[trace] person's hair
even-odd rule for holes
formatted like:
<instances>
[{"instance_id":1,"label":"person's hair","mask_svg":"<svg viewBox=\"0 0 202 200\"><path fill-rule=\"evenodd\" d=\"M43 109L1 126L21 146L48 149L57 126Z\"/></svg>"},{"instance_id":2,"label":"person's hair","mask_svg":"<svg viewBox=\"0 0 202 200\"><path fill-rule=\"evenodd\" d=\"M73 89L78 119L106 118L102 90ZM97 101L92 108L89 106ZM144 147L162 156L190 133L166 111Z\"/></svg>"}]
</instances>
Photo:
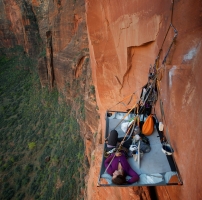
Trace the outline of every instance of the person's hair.
<instances>
[{"instance_id":1,"label":"person's hair","mask_svg":"<svg viewBox=\"0 0 202 200\"><path fill-rule=\"evenodd\" d=\"M112 182L117 185L121 185L126 183L126 177L123 175L118 175L114 178L112 178Z\"/></svg>"}]
</instances>

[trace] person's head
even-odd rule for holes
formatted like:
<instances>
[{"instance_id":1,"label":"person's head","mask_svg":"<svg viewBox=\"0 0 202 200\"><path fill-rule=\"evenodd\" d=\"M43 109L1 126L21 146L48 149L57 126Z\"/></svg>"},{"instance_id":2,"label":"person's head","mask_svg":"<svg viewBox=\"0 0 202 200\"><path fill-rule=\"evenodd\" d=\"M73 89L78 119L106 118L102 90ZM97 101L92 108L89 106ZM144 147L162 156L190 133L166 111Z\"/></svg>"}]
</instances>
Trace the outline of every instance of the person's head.
<instances>
[{"instance_id":1,"label":"person's head","mask_svg":"<svg viewBox=\"0 0 202 200\"><path fill-rule=\"evenodd\" d=\"M112 182L117 185L121 185L125 183L126 183L126 179L124 173L123 175L123 171L119 171L117 170L113 173Z\"/></svg>"}]
</instances>

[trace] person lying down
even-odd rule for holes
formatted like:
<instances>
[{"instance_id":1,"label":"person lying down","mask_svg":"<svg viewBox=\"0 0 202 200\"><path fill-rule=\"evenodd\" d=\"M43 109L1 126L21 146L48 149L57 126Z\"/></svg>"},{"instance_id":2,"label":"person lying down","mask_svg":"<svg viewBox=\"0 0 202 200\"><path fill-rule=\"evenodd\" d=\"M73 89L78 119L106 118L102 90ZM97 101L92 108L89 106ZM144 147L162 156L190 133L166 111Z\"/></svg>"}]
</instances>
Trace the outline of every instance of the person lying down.
<instances>
[{"instance_id":1,"label":"person lying down","mask_svg":"<svg viewBox=\"0 0 202 200\"><path fill-rule=\"evenodd\" d=\"M111 175L112 177L112 182L117 185L130 184L137 182L139 180L139 176L131 167L127 160L126 153L123 151L119 151L121 152L116 152L111 154L104 162L107 173ZM110 134L107 145L109 149L116 145L118 137L118 134L116 130L112 130ZM127 175L131 177L129 180L125 180Z\"/></svg>"}]
</instances>

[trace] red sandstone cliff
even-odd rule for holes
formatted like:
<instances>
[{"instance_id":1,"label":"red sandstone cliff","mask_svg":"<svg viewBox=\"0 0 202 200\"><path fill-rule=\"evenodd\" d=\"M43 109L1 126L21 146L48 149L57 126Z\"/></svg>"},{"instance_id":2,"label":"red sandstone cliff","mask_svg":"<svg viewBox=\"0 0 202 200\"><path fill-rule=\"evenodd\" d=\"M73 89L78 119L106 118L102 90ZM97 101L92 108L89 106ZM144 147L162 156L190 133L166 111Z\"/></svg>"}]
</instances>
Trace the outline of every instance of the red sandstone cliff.
<instances>
[{"instance_id":1,"label":"red sandstone cliff","mask_svg":"<svg viewBox=\"0 0 202 200\"><path fill-rule=\"evenodd\" d=\"M42 87L48 86L51 91L53 87L57 87L61 94L61 96L71 107L76 116L81 128L81 135L84 139L86 150L85 154L90 162L92 152L94 148L94 141L96 137L99 121L99 116L97 112L98 107L96 101L94 84L91 77L91 71L89 54L88 39L85 12L85 0L25 0L21 1L17 0L0 0L0 48L8 48L13 47L16 45L23 45L25 56L29 56L38 60L38 71Z\"/></svg>"},{"instance_id":2,"label":"red sandstone cliff","mask_svg":"<svg viewBox=\"0 0 202 200\"><path fill-rule=\"evenodd\" d=\"M100 166L105 127L104 116L105 111L126 96L137 90L146 83L149 66L153 64L158 53L171 20L171 1L161 0L150 1L130 0L101 0L55 0L51 1L37 0L0 0L0 46L8 48L17 44L24 46L25 53L29 56L36 57L39 61L38 68L42 86L49 85L50 89L56 86L63 94L67 102L72 104L73 108L78 111L78 120L81 126L86 146L86 154L91 164L88 179L87 195L89 200L100 199L150 199L149 188L144 187L120 188L100 188L96 187ZM172 144L175 151L174 156L177 162L183 181L183 186L156 187L156 192L160 200L165 200L169 199L176 200L202 199L202 195L200 190L202 183L202 164L200 153L202 138L200 133L202 129L201 124L201 111L200 113L202 95L199 88L202 82L200 64L202 60L201 52L202 18L201 8L202 4L200 0L193 2L189 0L175 0L172 22L178 31L178 36L168 57L162 80L160 84L162 97L165 108L165 114ZM160 59L160 64L173 37L172 28L165 42ZM81 115L80 111L85 108L85 120ZM97 112L99 106L100 122ZM138 90L136 98L140 97ZM96 90L96 100L94 92Z\"/></svg>"},{"instance_id":3,"label":"red sandstone cliff","mask_svg":"<svg viewBox=\"0 0 202 200\"><path fill-rule=\"evenodd\" d=\"M93 80L96 86L96 93L102 121L102 130L104 130L104 111L110 107L127 95L135 91L146 83L149 66L153 64L158 53L171 20L172 6L172 1L163 1L159 0L151 1L128 0L124 1L110 1L86 0L86 4L87 22ZM202 61L201 51L202 33L202 16L201 12L202 2L198 0L194 2L190 0L187 1L183 0L179 1L175 0L172 21L178 32L178 36L174 44L168 57L160 86L170 138L175 151L174 156L177 162L183 181L183 186L160 187L156 187L157 196L161 199L180 199L184 200L195 199L201 199L202 195L200 190L202 182L201 176L202 172L200 153L201 149L202 138L200 133L202 129L201 124L201 103L202 94L200 89L202 72L200 65ZM119 190L111 188L100 189L93 186L92 179L97 172L97 167L91 166L91 175L89 179L89 199L124 199L125 195L134 193L135 188L131 189ZM173 30L170 28L160 59L161 64L174 34ZM138 199L135 195L131 195L128 199Z\"/></svg>"}]
</instances>

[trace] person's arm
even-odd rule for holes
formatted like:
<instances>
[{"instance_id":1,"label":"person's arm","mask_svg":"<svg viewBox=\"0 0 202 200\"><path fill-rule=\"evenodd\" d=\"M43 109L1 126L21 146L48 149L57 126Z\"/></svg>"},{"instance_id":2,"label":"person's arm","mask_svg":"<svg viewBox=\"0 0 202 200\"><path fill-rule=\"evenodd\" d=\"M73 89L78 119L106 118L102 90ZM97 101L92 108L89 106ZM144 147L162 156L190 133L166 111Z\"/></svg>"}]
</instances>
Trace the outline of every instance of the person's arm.
<instances>
[{"instance_id":1,"label":"person's arm","mask_svg":"<svg viewBox=\"0 0 202 200\"><path fill-rule=\"evenodd\" d=\"M139 175L130 167L128 172L127 172L130 177L131 175L131 180L130 178L127 182L130 184L137 182L139 179Z\"/></svg>"},{"instance_id":2,"label":"person's arm","mask_svg":"<svg viewBox=\"0 0 202 200\"><path fill-rule=\"evenodd\" d=\"M127 161L126 157L122 157L122 165L124 165L124 169L127 175L131 177L131 178L126 182L130 184L137 182L139 179L139 175L133 170L128 162L128 159Z\"/></svg>"},{"instance_id":3,"label":"person's arm","mask_svg":"<svg viewBox=\"0 0 202 200\"><path fill-rule=\"evenodd\" d=\"M114 172L111 164L110 163L114 156L114 154L112 154L105 160L104 165L105 163L105 168L107 169L107 173L110 173L108 174L113 175L113 171Z\"/></svg>"},{"instance_id":4,"label":"person's arm","mask_svg":"<svg viewBox=\"0 0 202 200\"><path fill-rule=\"evenodd\" d=\"M116 158L114 157L118 157L122 155L122 153L120 152L116 152L114 156L114 154L112 154L105 160L104 165L105 163L105 168L107 169L107 173L110 173L108 174L113 175L114 170L115 171L112 166L112 162L114 162L111 160Z\"/></svg>"}]
</instances>

